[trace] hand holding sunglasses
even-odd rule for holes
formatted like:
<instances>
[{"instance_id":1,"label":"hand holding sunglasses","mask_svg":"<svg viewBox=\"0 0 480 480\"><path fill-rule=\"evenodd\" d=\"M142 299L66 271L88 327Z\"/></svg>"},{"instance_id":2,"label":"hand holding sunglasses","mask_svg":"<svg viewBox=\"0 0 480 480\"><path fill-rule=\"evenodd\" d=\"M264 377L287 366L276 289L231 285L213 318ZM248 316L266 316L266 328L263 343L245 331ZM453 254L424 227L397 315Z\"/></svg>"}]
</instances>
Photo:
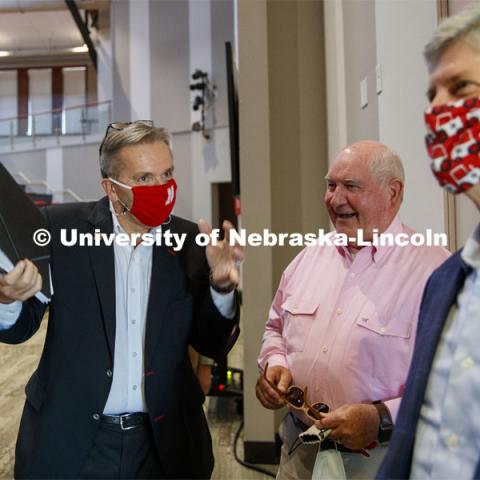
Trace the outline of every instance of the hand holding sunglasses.
<instances>
[{"instance_id":1,"label":"hand holding sunglasses","mask_svg":"<svg viewBox=\"0 0 480 480\"><path fill-rule=\"evenodd\" d=\"M275 390L280 397L283 398L287 405L296 410L301 411L314 420L321 420L325 414L329 412L329 406L321 402L314 403L313 405L309 404L307 399L308 393L308 387L301 388L301 387L294 385L289 386L286 392L284 393L267 378L268 362L264 368L263 378L271 388Z\"/></svg>"}]
</instances>

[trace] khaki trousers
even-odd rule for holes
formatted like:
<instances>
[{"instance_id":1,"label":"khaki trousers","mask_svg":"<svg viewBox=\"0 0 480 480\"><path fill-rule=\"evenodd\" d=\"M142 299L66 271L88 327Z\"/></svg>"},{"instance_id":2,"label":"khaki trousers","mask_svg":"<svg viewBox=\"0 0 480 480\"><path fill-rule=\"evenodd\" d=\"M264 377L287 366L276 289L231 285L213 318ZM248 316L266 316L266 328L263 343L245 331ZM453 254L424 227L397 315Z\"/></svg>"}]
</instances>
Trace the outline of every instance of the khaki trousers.
<instances>
[{"instance_id":1,"label":"khaki trousers","mask_svg":"<svg viewBox=\"0 0 480 480\"><path fill-rule=\"evenodd\" d=\"M277 480L296 480L311 479L316 457L318 450L318 445L300 445L289 456L289 452L299 434L304 430L294 419L293 414L289 413L282 422L279 433L283 443L281 451L281 456L279 469L277 473ZM358 453L341 453L344 464L347 479L373 479L386 453L387 447L380 446L368 451L370 458Z\"/></svg>"}]
</instances>

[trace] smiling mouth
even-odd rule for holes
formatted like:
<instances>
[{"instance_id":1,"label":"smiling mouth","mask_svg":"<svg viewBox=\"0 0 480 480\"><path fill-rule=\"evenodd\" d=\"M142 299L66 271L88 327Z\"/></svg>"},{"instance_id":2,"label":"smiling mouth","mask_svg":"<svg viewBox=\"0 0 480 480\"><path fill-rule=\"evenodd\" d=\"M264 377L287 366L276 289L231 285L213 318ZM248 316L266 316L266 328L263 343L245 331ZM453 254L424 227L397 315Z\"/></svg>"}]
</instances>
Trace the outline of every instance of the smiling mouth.
<instances>
[{"instance_id":1,"label":"smiling mouth","mask_svg":"<svg viewBox=\"0 0 480 480\"><path fill-rule=\"evenodd\" d=\"M356 213L341 213L343 214L336 213L336 217L339 219L350 219L356 217Z\"/></svg>"}]
</instances>

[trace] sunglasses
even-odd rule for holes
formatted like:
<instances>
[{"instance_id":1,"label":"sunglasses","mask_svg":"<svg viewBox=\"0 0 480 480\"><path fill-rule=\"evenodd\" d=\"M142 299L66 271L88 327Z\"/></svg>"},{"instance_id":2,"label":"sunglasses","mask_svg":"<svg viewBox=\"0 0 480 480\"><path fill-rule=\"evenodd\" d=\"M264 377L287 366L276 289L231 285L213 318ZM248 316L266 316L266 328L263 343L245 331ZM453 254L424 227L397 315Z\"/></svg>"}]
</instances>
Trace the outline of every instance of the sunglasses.
<instances>
[{"instance_id":1,"label":"sunglasses","mask_svg":"<svg viewBox=\"0 0 480 480\"><path fill-rule=\"evenodd\" d=\"M263 375L265 380L287 403L291 407L296 410L301 411L314 420L319 420L323 418L323 414L329 413L329 407L324 403L318 402L310 405L307 399L308 392L308 388L306 385L303 389L295 385L290 386L285 393L281 392L278 388L269 381L267 377L268 363L266 363Z\"/></svg>"},{"instance_id":2,"label":"sunglasses","mask_svg":"<svg viewBox=\"0 0 480 480\"><path fill-rule=\"evenodd\" d=\"M110 123L107 127L105 135L99 148L99 153L101 156L102 149L107 138L111 130L115 130L120 131L128 127L128 126L137 124L146 126L152 128L155 126L153 120L138 120L133 122L116 122Z\"/></svg>"}]
</instances>

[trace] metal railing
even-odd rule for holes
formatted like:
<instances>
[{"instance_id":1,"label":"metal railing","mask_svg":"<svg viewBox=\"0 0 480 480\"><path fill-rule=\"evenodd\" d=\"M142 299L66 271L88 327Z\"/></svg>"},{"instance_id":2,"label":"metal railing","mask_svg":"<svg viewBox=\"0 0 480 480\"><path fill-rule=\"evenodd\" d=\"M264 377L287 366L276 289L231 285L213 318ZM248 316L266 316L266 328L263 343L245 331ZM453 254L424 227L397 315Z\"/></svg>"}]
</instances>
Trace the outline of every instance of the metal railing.
<instances>
[{"instance_id":1,"label":"metal railing","mask_svg":"<svg viewBox=\"0 0 480 480\"><path fill-rule=\"evenodd\" d=\"M107 126L111 121L111 100L97 103L62 108L62 109L30 114L23 116L0 119L0 147L10 147L13 151L16 146L23 145L36 147L39 140L46 138L56 137L57 143L61 143L61 137L80 136L84 142L87 136L103 134Z\"/></svg>"},{"instance_id":2,"label":"metal railing","mask_svg":"<svg viewBox=\"0 0 480 480\"><path fill-rule=\"evenodd\" d=\"M67 199L65 197L72 199L79 202L86 201L83 199L73 191L71 189L55 190L47 181L43 180L32 180L28 177L23 173L23 172L20 171L12 173L12 176L15 177L18 183L24 185L30 193L46 193L52 195L52 200L55 202L63 202ZM40 186L45 192L38 192L37 188L32 189L33 187L37 187Z\"/></svg>"}]
</instances>

